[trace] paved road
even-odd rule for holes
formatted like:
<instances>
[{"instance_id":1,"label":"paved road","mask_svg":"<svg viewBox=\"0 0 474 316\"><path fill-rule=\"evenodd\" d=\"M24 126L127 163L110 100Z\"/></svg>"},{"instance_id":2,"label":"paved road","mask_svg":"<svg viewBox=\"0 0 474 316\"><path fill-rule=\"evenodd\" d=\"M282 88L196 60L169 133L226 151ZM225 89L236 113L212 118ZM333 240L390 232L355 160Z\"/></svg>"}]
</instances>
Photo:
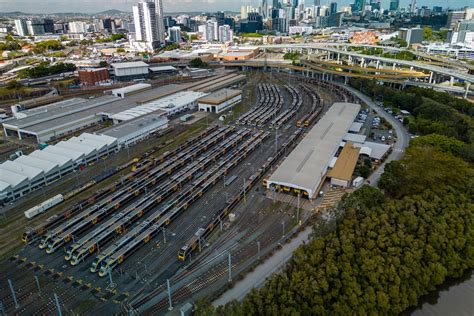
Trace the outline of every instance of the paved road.
<instances>
[{"instance_id":1,"label":"paved road","mask_svg":"<svg viewBox=\"0 0 474 316\"><path fill-rule=\"evenodd\" d=\"M227 291L220 297L211 304L216 307L222 305L224 305L234 299L241 301L252 288L259 288L265 283L266 279L274 273L280 270L292 256L294 250L304 242L308 241L313 227L308 227L289 243L284 245L282 249L278 250L275 254L262 264L257 267L254 271L246 275L241 281L237 282L233 288Z\"/></svg>"},{"instance_id":2,"label":"paved road","mask_svg":"<svg viewBox=\"0 0 474 316\"><path fill-rule=\"evenodd\" d=\"M366 103L370 107L376 111L378 115L384 118L392 125L395 130L397 137L397 141L395 144L391 153L381 166L370 176L369 176L368 180L372 186L376 186L384 170L386 163L395 160L399 160L403 156L405 149L409 144L410 139L410 135L407 131L403 124L374 103L369 97L363 94L357 90L351 87L340 84L340 86L343 86L354 94Z\"/></svg>"}]
</instances>

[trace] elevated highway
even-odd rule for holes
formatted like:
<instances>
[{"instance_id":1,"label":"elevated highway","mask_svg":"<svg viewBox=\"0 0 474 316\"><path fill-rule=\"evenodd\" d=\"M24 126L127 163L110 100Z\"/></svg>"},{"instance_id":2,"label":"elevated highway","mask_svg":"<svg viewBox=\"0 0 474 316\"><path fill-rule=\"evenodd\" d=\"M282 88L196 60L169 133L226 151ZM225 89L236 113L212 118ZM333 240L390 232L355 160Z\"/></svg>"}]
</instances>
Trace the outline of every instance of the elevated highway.
<instances>
[{"instance_id":1,"label":"elevated highway","mask_svg":"<svg viewBox=\"0 0 474 316\"><path fill-rule=\"evenodd\" d=\"M465 82L469 85L474 83L474 75L469 75L467 69L465 71L428 64L415 61L410 61L390 58L373 55L367 55L352 51L345 50L332 47L326 44L310 43L303 43L301 44L286 44L264 45L258 47L263 50L270 49L281 49L287 51L297 50L302 52L306 50L307 55L318 54L322 52L327 52L327 59L332 60L340 61L342 56L346 57L351 63L359 62L362 67L366 67L368 63L374 61L380 65L391 65L394 69L398 66L403 66L413 70L415 69L430 73L430 82L433 78L433 76L438 75L459 80L460 81ZM380 46L372 46L376 48Z\"/></svg>"}]
</instances>

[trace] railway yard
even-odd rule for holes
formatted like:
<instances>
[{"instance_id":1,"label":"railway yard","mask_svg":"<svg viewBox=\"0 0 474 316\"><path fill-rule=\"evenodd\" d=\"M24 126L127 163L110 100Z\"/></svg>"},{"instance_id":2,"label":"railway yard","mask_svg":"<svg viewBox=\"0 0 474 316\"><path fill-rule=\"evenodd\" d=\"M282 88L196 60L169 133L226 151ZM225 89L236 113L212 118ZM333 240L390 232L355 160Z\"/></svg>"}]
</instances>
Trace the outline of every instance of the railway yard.
<instances>
[{"instance_id":1,"label":"railway yard","mask_svg":"<svg viewBox=\"0 0 474 316\"><path fill-rule=\"evenodd\" d=\"M289 80L290 76L276 75L271 79L265 74L258 73L259 80L250 80L246 88L255 90L255 100L246 100L254 105L228 124L214 123L167 151L157 151L133 160L121 167L128 172L118 180L106 185L95 184L96 189L85 198L66 208L36 226L25 231L22 237L24 245L21 250L2 261L0 271L0 313L45 315L56 313L57 305L67 314L97 314L112 313L157 315L166 313L170 304L177 306L200 297L216 295L241 273L247 270L273 251L299 228L298 223L311 217L311 211L297 210L293 203L275 202L268 198L261 184L300 141L307 129L314 125L329 106L336 101L354 101L351 95L335 85L310 79Z\"/></svg>"}]
</instances>

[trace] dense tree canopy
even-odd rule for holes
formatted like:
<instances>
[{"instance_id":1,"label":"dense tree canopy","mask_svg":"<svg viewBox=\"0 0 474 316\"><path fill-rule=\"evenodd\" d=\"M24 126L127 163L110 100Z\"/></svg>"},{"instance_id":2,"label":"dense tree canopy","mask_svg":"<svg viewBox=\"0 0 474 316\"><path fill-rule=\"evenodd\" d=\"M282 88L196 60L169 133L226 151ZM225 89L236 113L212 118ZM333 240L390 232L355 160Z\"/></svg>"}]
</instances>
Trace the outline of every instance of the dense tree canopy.
<instances>
[{"instance_id":1,"label":"dense tree canopy","mask_svg":"<svg viewBox=\"0 0 474 316\"><path fill-rule=\"evenodd\" d=\"M35 67L28 69L24 69L18 72L18 76L21 78L37 78L50 75L73 71L77 68L74 64L64 63L59 63L50 66L48 63L42 63Z\"/></svg>"}]
</instances>

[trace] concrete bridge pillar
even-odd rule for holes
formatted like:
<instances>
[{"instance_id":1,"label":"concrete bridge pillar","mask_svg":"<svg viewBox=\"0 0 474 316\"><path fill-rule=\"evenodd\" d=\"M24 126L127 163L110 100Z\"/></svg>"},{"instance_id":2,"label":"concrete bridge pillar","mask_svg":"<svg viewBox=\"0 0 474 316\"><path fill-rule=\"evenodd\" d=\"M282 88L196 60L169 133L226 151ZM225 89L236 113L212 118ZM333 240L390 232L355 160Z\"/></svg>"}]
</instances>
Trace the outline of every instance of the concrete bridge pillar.
<instances>
[{"instance_id":1,"label":"concrete bridge pillar","mask_svg":"<svg viewBox=\"0 0 474 316\"><path fill-rule=\"evenodd\" d=\"M429 83L431 84L433 80L433 72L430 72Z\"/></svg>"},{"instance_id":2,"label":"concrete bridge pillar","mask_svg":"<svg viewBox=\"0 0 474 316\"><path fill-rule=\"evenodd\" d=\"M395 70L397 65L396 63L393 63L392 70Z\"/></svg>"},{"instance_id":3,"label":"concrete bridge pillar","mask_svg":"<svg viewBox=\"0 0 474 316\"><path fill-rule=\"evenodd\" d=\"M344 78L344 84L347 85L348 83L348 78L346 75Z\"/></svg>"},{"instance_id":4,"label":"concrete bridge pillar","mask_svg":"<svg viewBox=\"0 0 474 316\"><path fill-rule=\"evenodd\" d=\"M466 82L466 87L464 97L464 99L467 99L471 83L470 82Z\"/></svg>"},{"instance_id":5,"label":"concrete bridge pillar","mask_svg":"<svg viewBox=\"0 0 474 316\"><path fill-rule=\"evenodd\" d=\"M454 84L454 78L452 75L450 78L450 86L453 86Z\"/></svg>"}]
</instances>

